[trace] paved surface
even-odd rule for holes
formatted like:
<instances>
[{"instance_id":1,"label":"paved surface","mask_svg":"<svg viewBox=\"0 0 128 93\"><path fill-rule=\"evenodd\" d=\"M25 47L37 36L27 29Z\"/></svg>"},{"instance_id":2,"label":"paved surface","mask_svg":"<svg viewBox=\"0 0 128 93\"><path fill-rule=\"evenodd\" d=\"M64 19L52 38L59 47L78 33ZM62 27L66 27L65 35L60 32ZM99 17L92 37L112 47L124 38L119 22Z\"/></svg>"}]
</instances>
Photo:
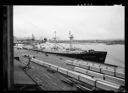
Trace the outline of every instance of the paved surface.
<instances>
[{"instance_id":1,"label":"paved surface","mask_svg":"<svg viewBox=\"0 0 128 93\"><path fill-rule=\"evenodd\" d=\"M66 57L58 56L57 56L53 54L48 54L48 56L47 56L43 53L38 52L38 53L34 51L23 50L23 49L20 50L14 49L17 50L14 54L15 56L19 56L22 62L24 61L25 62L29 61L27 60L29 59L25 59L25 58L21 56L25 54L30 54L35 56L36 58L36 59L40 60L45 61L52 64L65 68L69 70L73 70L74 68L74 66L68 65L65 63L65 60L74 60L76 59Z\"/></svg>"},{"instance_id":2,"label":"paved surface","mask_svg":"<svg viewBox=\"0 0 128 93\"><path fill-rule=\"evenodd\" d=\"M32 62L31 64L32 68L33 69L28 70L27 73L31 76L37 81L41 84L41 88L44 90L78 90L74 87L72 87L62 82L61 80L66 79L66 77L65 77L59 73L58 72L54 73L51 73L47 71L47 69L37 64ZM75 60L74 58L70 58L66 57L58 56L52 54L48 54L48 56L47 56L43 53L38 52L34 51L30 51L22 49L18 50L14 48L14 52L15 50L14 56L19 56L22 63L23 62L25 65L28 61L29 60L23 57L22 56L22 55L27 54L28 54L32 55L36 57L36 59L40 60L45 61L54 65L55 65L65 68L69 70L74 70L74 66L68 65L65 63L65 60Z\"/></svg>"},{"instance_id":3,"label":"paved surface","mask_svg":"<svg viewBox=\"0 0 128 93\"><path fill-rule=\"evenodd\" d=\"M26 75L22 68L24 67L24 65L18 61L16 60L14 60L14 84L35 84L35 82Z\"/></svg>"},{"instance_id":4,"label":"paved surface","mask_svg":"<svg viewBox=\"0 0 128 93\"><path fill-rule=\"evenodd\" d=\"M56 73L49 72L48 73L47 68L37 65L39 64L31 63L32 69L28 70L27 73L39 83L41 84L41 88L44 90L77 90L76 87L73 87L62 82L61 80L63 80L67 78L65 76L60 74L61 73L55 72Z\"/></svg>"},{"instance_id":5,"label":"paved surface","mask_svg":"<svg viewBox=\"0 0 128 93\"><path fill-rule=\"evenodd\" d=\"M64 83L64 82L61 81L64 80L68 77L66 77L58 72L53 73L48 71L47 68L41 66L37 64L32 62L31 65L32 68L28 70L26 70L27 74L34 80L39 84L41 85L41 87L40 85L41 89L48 91L60 90L61 92L61 90L65 91L69 90L67 91L73 90L71 91L76 91L77 89L76 87L72 86L69 85ZM18 56L20 57L20 61L22 62L21 66L23 65L24 66L28 61L28 59L23 57L22 58L22 54L27 53L35 54L36 53L29 52L25 50L18 50L14 49L15 53L14 52L14 56ZM19 81L16 83L22 82L26 83L26 79L22 79L17 77L13 78L17 81ZM20 76L22 76L21 72L20 72L17 70L21 67L17 67L15 68L15 72L16 72L20 74ZM40 58L44 58L50 59L50 60L48 61L51 62L49 61L52 60L48 57L50 56L47 57L44 55L43 56L39 54L38 55L42 57ZM55 60L58 58L56 57L57 58L53 60ZM60 60L59 57L58 60ZM18 63L17 61L16 64ZM61 66L63 66L62 64ZM26 78L28 78L27 76ZM31 81L30 83L32 83Z\"/></svg>"},{"instance_id":6,"label":"paved surface","mask_svg":"<svg viewBox=\"0 0 128 93\"><path fill-rule=\"evenodd\" d=\"M48 55L47 57L44 53L33 51L29 50L31 51L27 50L24 50L22 49L17 51L21 52L19 53L21 54L17 54L15 55L20 56L26 54L30 54L36 56L36 60L37 59L48 62L49 63L59 66L65 68L69 70L73 70L74 68L74 66L68 65L65 64L65 60L80 60L78 59L72 58L61 56L56 55L52 54L48 54ZM91 63L95 63L96 62L86 61L87 62ZM125 69L123 68L117 67L117 69ZM108 66L104 64L103 64L100 66ZM109 66L111 67L112 66L108 65ZM98 64L97 62L96 64Z\"/></svg>"}]
</instances>

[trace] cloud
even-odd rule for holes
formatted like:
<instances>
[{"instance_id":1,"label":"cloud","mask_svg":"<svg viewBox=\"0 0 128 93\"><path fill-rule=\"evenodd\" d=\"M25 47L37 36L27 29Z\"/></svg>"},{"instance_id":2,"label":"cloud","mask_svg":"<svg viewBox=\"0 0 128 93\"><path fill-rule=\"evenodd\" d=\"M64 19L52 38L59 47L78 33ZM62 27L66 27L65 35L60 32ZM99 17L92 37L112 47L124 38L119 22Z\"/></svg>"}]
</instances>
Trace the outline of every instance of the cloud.
<instances>
[{"instance_id":1,"label":"cloud","mask_svg":"<svg viewBox=\"0 0 128 93\"><path fill-rule=\"evenodd\" d=\"M56 31L59 39L69 39L68 36L69 38L68 32L71 31L74 35L76 40L77 39L98 39L109 38L107 39L114 38L124 38L124 7L122 6L14 6L14 35L24 37L24 35L29 36L31 36L31 34L34 34L36 38L45 37L52 38L54 35L54 31Z\"/></svg>"}]
</instances>

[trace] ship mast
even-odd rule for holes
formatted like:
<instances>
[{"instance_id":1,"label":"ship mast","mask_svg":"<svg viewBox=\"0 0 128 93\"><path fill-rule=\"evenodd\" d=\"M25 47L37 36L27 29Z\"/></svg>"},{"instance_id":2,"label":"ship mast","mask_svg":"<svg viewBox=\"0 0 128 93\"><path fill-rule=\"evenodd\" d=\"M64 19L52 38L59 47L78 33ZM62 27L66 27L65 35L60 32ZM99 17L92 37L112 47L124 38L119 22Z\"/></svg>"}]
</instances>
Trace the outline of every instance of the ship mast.
<instances>
[{"instance_id":1,"label":"ship mast","mask_svg":"<svg viewBox=\"0 0 128 93\"><path fill-rule=\"evenodd\" d=\"M56 31L54 32L55 34L54 40L55 42L55 50L56 48L56 42L57 44L56 39Z\"/></svg>"},{"instance_id":2,"label":"ship mast","mask_svg":"<svg viewBox=\"0 0 128 93\"><path fill-rule=\"evenodd\" d=\"M70 50L72 50L72 42L74 37L73 36L71 33L72 32L69 32L70 44Z\"/></svg>"},{"instance_id":3,"label":"ship mast","mask_svg":"<svg viewBox=\"0 0 128 93\"><path fill-rule=\"evenodd\" d=\"M34 35L32 33L32 39L34 42L35 38Z\"/></svg>"},{"instance_id":4,"label":"ship mast","mask_svg":"<svg viewBox=\"0 0 128 93\"><path fill-rule=\"evenodd\" d=\"M32 35L32 41L31 42L34 49L35 47L35 42L34 44L35 38L33 34Z\"/></svg>"}]
</instances>

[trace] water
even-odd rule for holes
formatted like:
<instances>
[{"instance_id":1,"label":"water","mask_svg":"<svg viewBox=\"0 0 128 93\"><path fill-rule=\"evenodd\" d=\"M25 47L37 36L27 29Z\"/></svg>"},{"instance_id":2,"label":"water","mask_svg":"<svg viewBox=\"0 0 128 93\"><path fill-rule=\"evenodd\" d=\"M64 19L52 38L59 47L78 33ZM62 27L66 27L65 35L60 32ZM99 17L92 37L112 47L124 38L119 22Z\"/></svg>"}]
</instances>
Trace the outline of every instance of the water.
<instances>
[{"instance_id":1,"label":"water","mask_svg":"<svg viewBox=\"0 0 128 93\"><path fill-rule=\"evenodd\" d=\"M73 44L73 47L80 48L84 50L93 49L97 51L107 51L107 55L105 61L106 64L110 64L115 65L121 67L123 67L124 69L125 65L125 51L124 53L125 50L124 45L118 45L120 44L114 45L110 45L95 43L77 43ZM66 48L68 48L71 46L69 44L63 43L59 43L57 44ZM50 47L51 42L48 46L47 44L47 47ZM52 45L54 45L53 43Z\"/></svg>"},{"instance_id":2,"label":"water","mask_svg":"<svg viewBox=\"0 0 128 93\"><path fill-rule=\"evenodd\" d=\"M119 66L120 67L125 67L125 54L124 50L125 52L124 45L108 45L104 44L90 43L92 44L88 43L84 44L86 43L75 43L77 44L73 44L73 46L78 48L85 49L85 50L88 49L93 49L99 51L107 51L107 56L105 62L105 63ZM59 44L65 47L69 47L69 44L60 43L62 44Z\"/></svg>"}]
</instances>

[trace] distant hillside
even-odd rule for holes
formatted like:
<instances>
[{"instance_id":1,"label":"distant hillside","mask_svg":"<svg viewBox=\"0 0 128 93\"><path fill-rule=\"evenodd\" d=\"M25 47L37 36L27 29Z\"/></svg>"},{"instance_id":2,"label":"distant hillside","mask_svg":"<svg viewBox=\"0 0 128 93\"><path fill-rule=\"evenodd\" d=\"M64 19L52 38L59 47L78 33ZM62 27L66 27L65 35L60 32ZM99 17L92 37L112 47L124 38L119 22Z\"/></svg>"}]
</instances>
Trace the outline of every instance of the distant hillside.
<instances>
[{"instance_id":1,"label":"distant hillside","mask_svg":"<svg viewBox=\"0 0 128 93\"><path fill-rule=\"evenodd\" d=\"M114 39L116 40L112 39L110 40L73 40L73 43L103 43L108 45L119 44L123 44L126 42L124 40L118 39ZM70 43L70 40L57 40L57 43ZM14 39L14 43L15 42L18 40L25 40L29 38L17 38L15 35L13 39ZM50 40L48 41L53 43L56 41L52 40ZM41 40L35 40L38 41L43 41Z\"/></svg>"},{"instance_id":2,"label":"distant hillside","mask_svg":"<svg viewBox=\"0 0 128 93\"><path fill-rule=\"evenodd\" d=\"M104 43L108 45L117 44L124 44L124 40L73 40L73 43ZM68 40L58 40L57 43L70 43L70 41ZM49 42L53 42L55 41L51 41Z\"/></svg>"}]
</instances>

